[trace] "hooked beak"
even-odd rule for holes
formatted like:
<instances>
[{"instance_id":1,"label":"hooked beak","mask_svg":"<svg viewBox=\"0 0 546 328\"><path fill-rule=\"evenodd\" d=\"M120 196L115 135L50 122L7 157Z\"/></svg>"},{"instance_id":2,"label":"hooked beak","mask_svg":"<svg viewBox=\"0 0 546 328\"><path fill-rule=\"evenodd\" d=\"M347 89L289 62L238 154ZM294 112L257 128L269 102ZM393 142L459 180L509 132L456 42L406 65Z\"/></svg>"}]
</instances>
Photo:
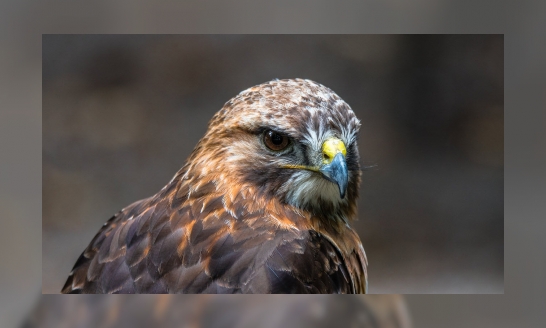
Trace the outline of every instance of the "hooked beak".
<instances>
[{"instance_id":1,"label":"hooked beak","mask_svg":"<svg viewBox=\"0 0 546 328\"><path fill-rule=\"evenodd\" d=\"M340 197L343 199L346 193L348 182L348 171L345 157L346 151L344 143L340 140L336 138L330 138L324 142L322 149L324 157L323 165L319 169L323 176L330 181L337 184L340 193Z\"/></svg>"}]
</instances>

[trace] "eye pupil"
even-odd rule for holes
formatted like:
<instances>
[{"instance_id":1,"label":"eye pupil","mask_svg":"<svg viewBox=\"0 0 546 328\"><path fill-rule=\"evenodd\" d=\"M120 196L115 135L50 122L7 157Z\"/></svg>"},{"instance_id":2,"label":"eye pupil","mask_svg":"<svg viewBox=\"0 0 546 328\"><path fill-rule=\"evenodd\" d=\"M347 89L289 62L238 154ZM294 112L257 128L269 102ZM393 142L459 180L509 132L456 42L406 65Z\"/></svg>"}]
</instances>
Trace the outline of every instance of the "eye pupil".
<instances>
[{"instance_id":1,"label":"eye pupil","mask_svg":"<svg viewBox=\"0 0 546 328\"><path fill-rule=\"evenodd\" d=\"M275 151L279 151L287 147L289 143L289 138L286 136L282 134L269 130L264 134L264 142L266 146L270 149Z\"/></svg>"},{"instance_id":2,"label":"eye pupil","mask_svg":"<svg viewBox=\"0 0 546 328\"><path fill-rule=\"evenodd\" d=\"M278 145L282 144L283 140L283 136L280 135L276 133L272 133L271 140L274 143L272 144Z\"/></svg>"}]
</instances>

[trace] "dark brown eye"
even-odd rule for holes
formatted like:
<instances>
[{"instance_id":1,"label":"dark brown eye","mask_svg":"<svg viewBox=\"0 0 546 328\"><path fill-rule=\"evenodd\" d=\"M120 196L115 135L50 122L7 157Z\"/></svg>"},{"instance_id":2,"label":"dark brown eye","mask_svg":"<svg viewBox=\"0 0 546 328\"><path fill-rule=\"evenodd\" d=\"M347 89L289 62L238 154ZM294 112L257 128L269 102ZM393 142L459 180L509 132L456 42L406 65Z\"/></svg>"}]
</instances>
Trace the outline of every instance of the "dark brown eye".
<instances>
[{"instance_id":1,"label":"dark brown eye","mask_svg":"<svg viewBox=\"0 0 546 328\"><path fill-rule=\"evenodd\" d=\"M265 132L264 137L264 142L266 146L272 150L277 151L278 151L282 150L288 146L289 142L289 138L286 136L276 132L269 130Z\"/></svg>"}]
</instances>

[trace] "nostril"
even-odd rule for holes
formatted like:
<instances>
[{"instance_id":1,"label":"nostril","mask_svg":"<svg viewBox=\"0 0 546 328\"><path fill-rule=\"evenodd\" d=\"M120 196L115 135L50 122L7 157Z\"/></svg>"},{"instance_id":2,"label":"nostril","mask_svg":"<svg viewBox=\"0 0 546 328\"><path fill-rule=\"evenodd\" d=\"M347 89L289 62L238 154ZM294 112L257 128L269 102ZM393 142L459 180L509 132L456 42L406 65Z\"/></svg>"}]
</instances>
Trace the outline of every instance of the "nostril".
<instances>
[{"instance_id":1,"label":"nostril","mask_svg":"<svg viewBox=\"0 0 546 328\"><path fill-rule=\"evenodd\" d=\"M323 157L324 160L328 160L331 158L326 154L324 152Z\"/></svg>"}]
</instances>

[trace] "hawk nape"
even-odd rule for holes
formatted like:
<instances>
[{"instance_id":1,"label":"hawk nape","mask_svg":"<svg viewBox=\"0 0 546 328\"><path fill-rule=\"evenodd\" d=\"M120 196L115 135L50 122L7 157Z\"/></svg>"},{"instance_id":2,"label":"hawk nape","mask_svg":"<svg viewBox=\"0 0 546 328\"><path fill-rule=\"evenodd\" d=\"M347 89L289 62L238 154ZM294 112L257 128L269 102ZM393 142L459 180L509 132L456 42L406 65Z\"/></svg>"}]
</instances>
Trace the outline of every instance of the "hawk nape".
<instances>
[{"instance_id":1,"label":"hawk nape","mask_svg":"<svg viewBox=\"0 0 546 328\"><path fill-rule=\"evenodd\" d=\"M205 136L201 139L185 164L169 183L155 195L126 207L106 222L78 259L63 288L62 293L365 293L367 289L367 261L360 239L348 222L356 217L356 203L360 178L359 155L356 141L360 123L349 106L331 90L309 79L276 80L247 89L227 102L211 120Z\"/></svg>"}]
</instances>

